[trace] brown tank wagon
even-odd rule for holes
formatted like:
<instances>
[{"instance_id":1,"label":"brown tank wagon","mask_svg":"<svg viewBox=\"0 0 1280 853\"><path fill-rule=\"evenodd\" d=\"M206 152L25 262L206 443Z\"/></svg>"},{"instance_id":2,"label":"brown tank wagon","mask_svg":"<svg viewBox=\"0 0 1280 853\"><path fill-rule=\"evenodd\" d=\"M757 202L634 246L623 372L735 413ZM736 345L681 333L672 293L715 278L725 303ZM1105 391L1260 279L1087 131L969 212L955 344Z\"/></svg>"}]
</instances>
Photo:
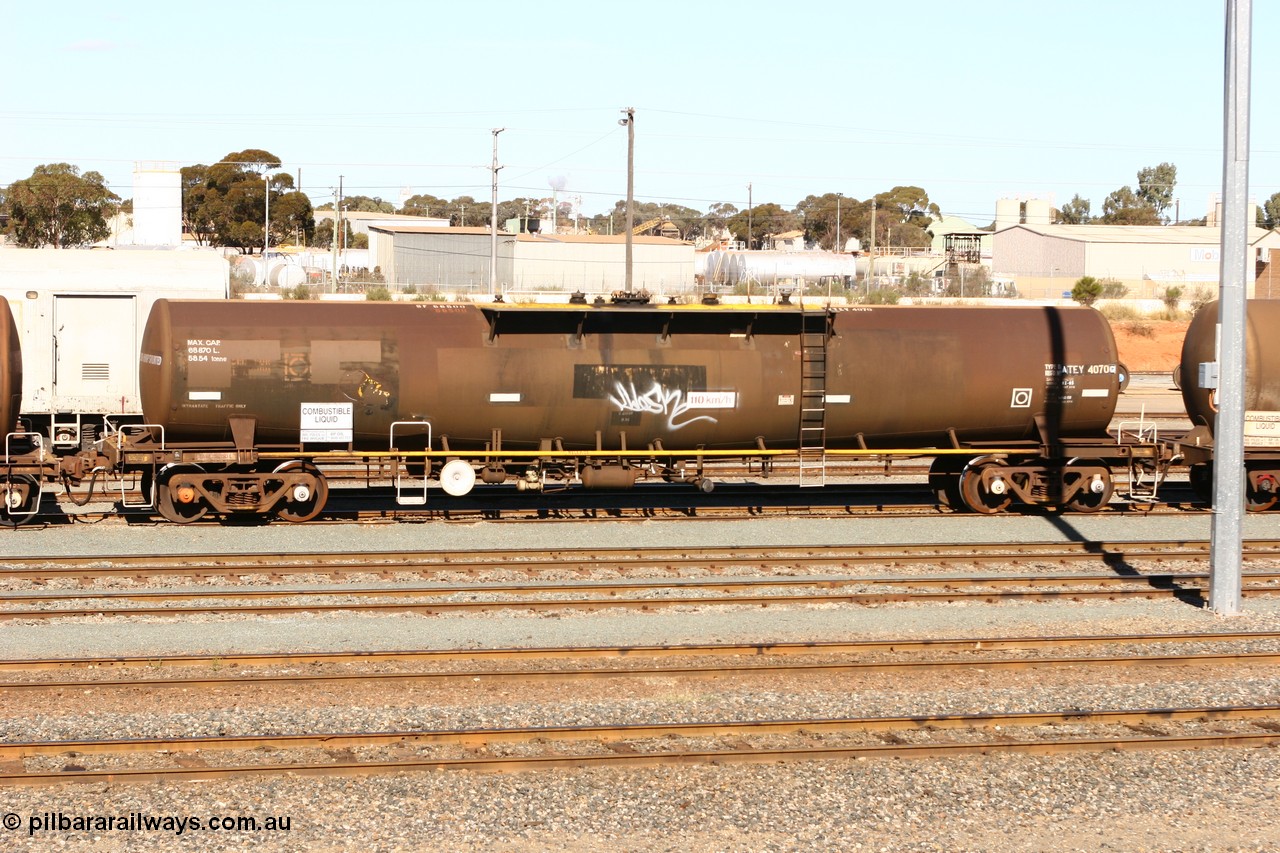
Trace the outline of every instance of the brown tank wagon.
<instances>
[{"instance_id":1,"label":"brown tank wagon","mask_svg":"<svg viewBox=\"0 0 1280 853\"><path fill-rule=\"evenodd\" d=\"M1246 307L1245 350L1246 378L1244 398L1245 497L1249 511L1262 511L1275 506L1280 495L1280 301L1249 300ZM1212 454L1218 406L1216 374L1202 383L1201 365L1208 365L1211 373L1218 360L1217 344L1218 302L1213 302L1200 309L1192 320L1185 337L1176 379L1189 417L1196 428L1184 440L1184 453L1189 464L1192 484L1204 499L1209 500L1212 484Z\"/></svg>"},{"instance_id":2,"label":"brown tank wagon","mask_svg":"<svg viewBox=\"0 0 1280 853\"><path fill-rule=\"evenodd\" d=\"M1105 318L1088 309L861 308L803 313L800 309L485 307L469 304L157 302L144 333L140 367L145 418L164 427L169 440L230 440L229 414L250 413L260 441L299 442L308 419L304 406L330 404L350 410L350 434L335 440L384 448L392 421L424 420L455 449L482 449L497 432L508 449L534 449L556 440L568 450L663 445L712 448L797 447L806 361L824 360L821 393L827 447L931 446L949 439L999 441L1038 437L1038 417L1061 437L1101 435L1113 415L1119 390L1115 344ZM816 328L810 353L801 338L804 322Z\"/></svg>"},{"instance_id":3,"label":"brown tank wagon","mask_svg":"<svg viewBox=\"0 0 1280 853\"><path fill-rule=\"evenodd\" d=\"M833 310L794 306L508 305L202 301L158 301L147 324L140 354L141 401L150 429L107 449L114 465L142 472L154 484L156 504L165 517L185 522L208 512L276 512L290 520L306 520L320 511L327 488L318 464L330 453L386 452L397 466L428 468L450 494L465 494L477 480L535 490L577 481L588 487L624 488L649 475L711 489L702 461L717 454L770 462L773 453L798 456L801 485L821 484L828 455L864 451L938 456L930 480L942 500L958 508L995 513L1016 500L1087 510L1101 508L1111 496L1111 464L1134 461L1134 452L1107 436L1123 373L1109 325L1099 313L1085 308L859 307Z\"/></svg>"}]
</instances>

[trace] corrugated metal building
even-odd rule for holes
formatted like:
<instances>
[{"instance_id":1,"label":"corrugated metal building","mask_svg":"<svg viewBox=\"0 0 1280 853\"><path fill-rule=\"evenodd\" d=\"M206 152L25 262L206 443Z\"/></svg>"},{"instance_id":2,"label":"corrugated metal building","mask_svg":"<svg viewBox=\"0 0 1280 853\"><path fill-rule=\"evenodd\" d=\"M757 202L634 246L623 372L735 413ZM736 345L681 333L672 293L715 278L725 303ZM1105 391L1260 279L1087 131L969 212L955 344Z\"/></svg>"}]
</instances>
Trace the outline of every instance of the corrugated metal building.
<instances>
[{"instance_id":1,"label":"corrugated metal building","mask_svg":"<svg viewBox=\"0 0 1280 853\"><path fill-rule=\"evenodd\" d=\"M496 280L498 292L575 291L608 293L625 287L625 235L570 235L514 234L498 231ZM488 228L436 228L417 226L383 225L370 228L379 237L374 261L391 287L411 286L421 291L439 290L488 293L491 238ZM694 281L694 250L692 244L660 237L633 236L633 288L658 293L674 293L692 288Z\"/></svg>"},{"instance_id":2,"label":"corrugated metal building","mask_svg":"<svg viewBox=\"0 0 1280 853\"><path fill-rule=\"evenodd\" d=\"M1071 290L1078 278L1117 279L1129 289L1129 296L1137 298L1160 298L1168 287L1181 287L1188 298L1196 289L1218 287L1220 270L1220 228L1195 226L1023 225L1016 225L994 233L992 269L994 275L1015 277L1020 294L1034 298L1053 298ZM1251 227L1248 237L1251 263L1267 256L1270 249L1280 248L1280 233ZM1249 283L1249 296L1255 292L1252 279Z\"/></svg>"},{"instance_id":3,"label":"corrugated metal building","mask_svg":"<svg viewBox=\"0 0 1280 853\"><path fill-rule=\"evenodd\" d=\"M516 262L512 287L517 290L533 291L544 290L581 291L585 293L608 293L625 288L625 235L564 235L520 234L516 244ZM633 289L659 294L681 292L692 288L694 281L694 246L690 243L657 236L632 236Z\"/></svg>"},{"instance_id":4,"label":"corrugated metal building","mask_svg":"<svg viewBox=\"0 0 1280 853\"><path fill-rule=\"evenodd\" d=\"M488 292L492 240L488 228L437 227L416 225L382 225L371 227L371 251L371 262L379 268L388 286L413 287L424 292L444 289L463 292ZM504 284L513 281L515 234L499 231L497 237L497 284L500 292Z\"/></svg>"}]
</instances>

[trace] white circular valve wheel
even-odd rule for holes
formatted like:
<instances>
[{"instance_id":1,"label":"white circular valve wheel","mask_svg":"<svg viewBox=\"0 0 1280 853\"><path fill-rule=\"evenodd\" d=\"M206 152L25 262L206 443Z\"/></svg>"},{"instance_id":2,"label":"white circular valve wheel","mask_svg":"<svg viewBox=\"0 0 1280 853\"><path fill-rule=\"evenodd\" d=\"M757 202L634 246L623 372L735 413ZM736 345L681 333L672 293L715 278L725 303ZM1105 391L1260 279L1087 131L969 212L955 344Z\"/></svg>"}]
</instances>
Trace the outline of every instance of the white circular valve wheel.
<instances>
[{"instance_id":1,"label":"white circular valve wheel","mask_svg":"<svg viewBox=\"0 0 1280 853\"><path fill-rule=\"evenodd\" d=\"M442 469L440 475L441 488L449 495L457 497L466 495L473 489L476 479L475 471L469 463L460 459L454 459L445 464Z\"/></svg>"}]
</instances>

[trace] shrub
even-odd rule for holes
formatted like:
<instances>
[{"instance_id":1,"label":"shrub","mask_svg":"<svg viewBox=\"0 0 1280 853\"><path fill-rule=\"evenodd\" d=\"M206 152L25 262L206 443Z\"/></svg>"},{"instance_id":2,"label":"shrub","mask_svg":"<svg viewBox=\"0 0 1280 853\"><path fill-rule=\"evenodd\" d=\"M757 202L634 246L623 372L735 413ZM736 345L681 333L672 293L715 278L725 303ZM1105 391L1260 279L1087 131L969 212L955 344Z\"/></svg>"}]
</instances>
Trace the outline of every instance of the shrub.
<instances>
[{"instance_id":1,"label":"shrub","mask_svg":"<svg viewBox=\"0 0 1280 853\"><path fill-rule=\"evenodd\" d=\"M389 289L385 286L378 285L366 289L366 301L392 301L392 295Z\"/></svg>"},{"instance_id":2,"label":"shrub","mask_svg":"<svg viewBox=\"0 0 1280 853\"><path fill-rule=\"evenodd\" d=\"M1212 288L1198 288L1191 298L1190 305L1192 312L1197 312L1210 303L1217 299L1217 294Z\"/></svg>"},{"instance_id":3,"label":"shrub","mask_svg":"<svg viewBox=\"0 0 1280 853\"><path fill-rule=\"evenodd\" d=\"M901 293L897 290L893 288L882 287L874 289L869 293L865 294L861 300L862 304L883 305L894 305L898 304L901 298Z\"/></svg>"},{"instance_id":4,"label":"shrub","mask_svg":"<svg viewBox=\"0 0 1280 853\"><path fill-rule=\"evenodd\" d=\"M1141 318L1141 316L1136 308L1131 305L1115 304L1108 304L1098 310L1110 321L1115 322L1137 320Z\"/></svg>"},{"instance_id":5,"label":"shrub","mask_svg":"<svg viewBox=\"0 0 1280 853\"><path fill-rule=\"evenodd\" d=\"M1149 322L1135 321L1126 324L1126 327L1131 334L1139 337L1154 338L1155 334L1155 329Z\"/></svg>"},{"instance_id":6,"label":"shrub","mask_svg":"<svg viewBox=\"0 0 1280 853\"><path fill-rule=\"evenodd\" d=\"M1102 296L1103 285L1091 276L1085 276L1077 280L1071 292L1071 299L1082 305L1091 306Z\"/></svg>"},{"instance_id":7,"label":"shrub","mask_svg":"<svg viewBox=\"0 0 1280 853\"><path fill-rule=\"evenodd\" d=\"M1120 299L1125 297L1129 291L1128 287L1118 280L1111 278L1105 278L1097 281L1102 288L1101 295L1101 299Z\"/></svg>"}]
</instances>

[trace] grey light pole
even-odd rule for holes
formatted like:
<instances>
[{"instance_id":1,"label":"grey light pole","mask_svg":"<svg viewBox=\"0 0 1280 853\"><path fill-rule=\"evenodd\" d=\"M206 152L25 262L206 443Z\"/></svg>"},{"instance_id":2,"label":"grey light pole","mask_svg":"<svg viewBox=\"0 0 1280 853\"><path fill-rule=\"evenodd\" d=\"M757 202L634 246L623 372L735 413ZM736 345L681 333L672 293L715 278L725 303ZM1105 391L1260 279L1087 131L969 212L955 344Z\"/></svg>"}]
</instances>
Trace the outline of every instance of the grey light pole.
<instances>
[{"instance_id":1,"label":"grey light pole","mask_svg":"<svg viewBox=\"0 0 1280 853\"><path fill-rule=\"evenodd\" d=\"M498 172L502 168L498 163L497 146L498 136L506 128L496 128L491 130L492 136L492 161L491 170L492 174L491 189L491 220L490 224L491 236L489 280L489 296L494 296L496 289L497 234L498 177Z\"/></svg>"},{"instance_id":2,"label":"grey light pole","mask_svg":"<svg viewBox=\"0 0 1280 853\"><path fill-rule=\"evenodd\" d=\"M627 177L627 193L625 239L625 267L624 290L628 293L632 292L633 286L633 239L634 217L634 109L629 107L622 110L626 118L619 119L619 124L628 128Z\"/></svg>"},{"instance_id":3,"label":"grey light pole","mask_svg":"<svg viewBox=\"0 0 1280 853\"><path fill-rule=\"evenodd\" d=\"M749 196L748 205L748 239L746 247L747 252L751 250L753 240L752 227L752 211L753 207L752 194L752 183L749 182L747 186Z\"/></svg>"},{"instance_id":4,"label":"grey light pole","mask_svg":"<svg viewBox=\"0 0 1280 853\"><path fill-rule=\"evenodd\" d=\"M840 239L841 229L841 208L842 194L837 194L837 214L835 238L833 249L836 253L840 253L841 249L841 243Z\"/></svg>"},{"instance_id":5,"label":"grey light pole","mask_svg":"<svg viewBox=\"0 0 1280 853\"><path fill-rule=\"evenodd\" d=\"M332 245L332 266L331 270L334 292L338 291L339 275L339 238L342 226L341 221L341 206L343 194L343 184L344 176L339 175L339 184L335 192L334 201L334 221Z\"/></svg>"},{"instance_id":6,"label":"grey light pole","mask_svg":"<svg viewBox=\"0 0 1280 853\"><path fill-rule=\"evenodd\" d=\"M269 247L269 217L270 195L270 187L269 166L268 171L264 171L265 208L264 219L264 244L263 253L264 287L267 283L266 278L266 260Z\"/></svg>"},{"instance_id":7,"label":"grey light pole","mask_svg":"<svg viewBox=\"0 0 1280 853\"><path fill-rule=\"evenodd\" d=\"M876 226L876 215L877 205L874 195L871 201L871 219L870 242L868 259L867 286L867 294L870 295L874 274Z\"/></svg>"},{"instance_id":8,"label":"grey light pole","mask_svg":"<svg viewBox=\"0 0 1280 853\"><path fill-rule=\"evenodd\" d=\"M1222 616L1239 614L1241 601L1244 467L1243 450L1246 338L1246 287L1249 259L1247 235L1251 36L1251 0L1227 0L1225 30L1223 188L1218 334L1219 346L1218 411L1216 419L1209 606Z\"/></svg>"}]
</instances>

